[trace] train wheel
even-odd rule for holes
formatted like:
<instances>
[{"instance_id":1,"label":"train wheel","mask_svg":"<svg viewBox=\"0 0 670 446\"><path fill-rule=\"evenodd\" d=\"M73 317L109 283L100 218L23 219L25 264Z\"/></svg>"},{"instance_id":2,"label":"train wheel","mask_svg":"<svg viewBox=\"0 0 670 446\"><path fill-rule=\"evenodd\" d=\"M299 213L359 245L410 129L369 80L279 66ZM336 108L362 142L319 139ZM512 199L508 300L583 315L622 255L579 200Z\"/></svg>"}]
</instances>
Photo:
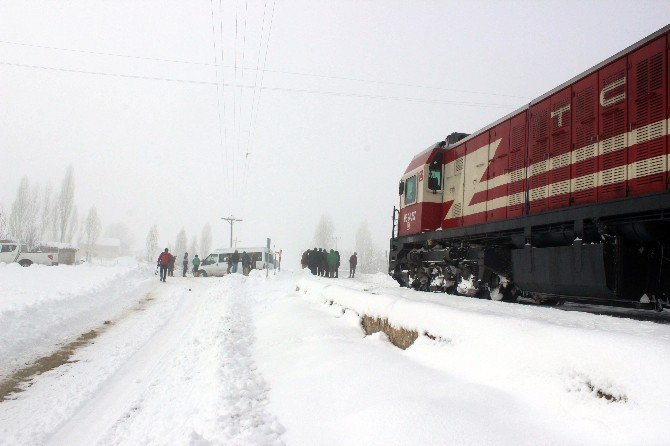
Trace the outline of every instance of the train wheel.
<instances>
[{"instance_id":1,"label":"train wheel","mask_svg":"<svg viewBox=\"0 0 670 446\"><path fill-rule=\"evenodd\" d=\"M516 298L513 291L513 285L505 279L496 274L492 274L488 282L488 295L487 297L491 300L495 301L514 302Z\"/></svg>"}]
</instances>

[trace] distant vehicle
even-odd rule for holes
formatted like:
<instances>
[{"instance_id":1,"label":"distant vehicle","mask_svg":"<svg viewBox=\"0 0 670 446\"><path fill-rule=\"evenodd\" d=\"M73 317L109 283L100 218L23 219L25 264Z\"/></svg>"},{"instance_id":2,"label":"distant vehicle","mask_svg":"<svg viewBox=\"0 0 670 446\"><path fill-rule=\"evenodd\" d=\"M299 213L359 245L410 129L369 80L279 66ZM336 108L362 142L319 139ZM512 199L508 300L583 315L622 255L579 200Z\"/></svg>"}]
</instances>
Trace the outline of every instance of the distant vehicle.
<instances>
[{"instance_id":1,"label":"distant vehicle","mask_svg":"<svg viewBox=\"0 0 670 446\"><path fill-rule=\"evenodd\" d=\"M22 267L27 267L33 264L52 266L60 264L74 264L76 249L71 247L57 246L40 246L34 249L30 250L26 246L14 241L4 240L0 240L0 262L5 263L19 263Z\"/></svg>"},{"instance_id":2,"label":"distant vehicle","mask_svg":"<svg viewBox=\"0 0 670 446\"><path fill-rule=\"evenodd\" d=\"M237 272L242 274L242 266L241 262L242 254L245 250L251 256L252 260L252 269L275 269L274 252L266 247L244 247L242 248L224 248L216 249L209 254L201 263L199 268L198 275L203 277L212 276L223 276L227 274L229 256L237 249L240 259L237 265Z\"/></svg>"}]
</instances>

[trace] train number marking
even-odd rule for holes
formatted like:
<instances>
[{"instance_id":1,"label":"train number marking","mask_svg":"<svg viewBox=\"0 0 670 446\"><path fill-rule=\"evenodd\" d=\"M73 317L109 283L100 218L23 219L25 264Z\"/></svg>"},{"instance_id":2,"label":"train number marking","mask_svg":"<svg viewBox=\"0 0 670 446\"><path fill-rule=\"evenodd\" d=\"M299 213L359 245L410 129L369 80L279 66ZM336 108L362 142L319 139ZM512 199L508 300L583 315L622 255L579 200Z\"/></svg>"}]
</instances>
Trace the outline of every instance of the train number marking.
<instances>
[{"instance_id":1,"label":"train number marking","mask_svg":"<svg viewBox=\"0 0 670 446\"><path fill-rule=\"evenodd\" d=\"M406 213L403 217L403 221L406 225L406 229L407 227L408 231L411 227L411 222L415 221L416 219L416 211Z\"/></svg>"}]
</instances>

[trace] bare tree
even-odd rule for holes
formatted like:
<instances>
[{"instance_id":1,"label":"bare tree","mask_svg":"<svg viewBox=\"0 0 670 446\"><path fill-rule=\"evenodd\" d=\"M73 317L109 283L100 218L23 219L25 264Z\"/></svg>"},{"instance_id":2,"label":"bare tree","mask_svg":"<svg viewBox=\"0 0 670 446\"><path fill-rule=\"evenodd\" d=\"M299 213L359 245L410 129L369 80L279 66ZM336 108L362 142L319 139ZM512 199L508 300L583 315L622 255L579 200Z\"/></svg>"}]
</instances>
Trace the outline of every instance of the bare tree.
<instances>
[{"instance_id":1,"label":"bare tree","mask_svg":"<svg viewBox=\"0 0 670 446\"><path fill-rule=\"evenodd\" d=\"M200 254L198 252L198 243L197 238L194 234L191 239L191 240L188 251L190 255L192 259L196 254Z\"/></svg>"},{"instance_id":2,"label":"bare tree","mask_svg":"<svg viewBox=\"0 0 670 446\"><path fill-rule=\"evenodd\" d=\"M147 236L146 241L145 247L146 251L146 258L149 263L156 261L159 249L158 244L158 229L157 225L153 225L150 229Z\"/></svg>"},{"instance_id":3,"label":"bare tree","mask_svg":"<svg viewBox=\"0 0 670 446\"><path fill-rule=\"evenodd\" d=\"M86 248L86 257L89 262L91 259L92 252L99 237L102 229L100 220L98 216L96 207L92 206L85 221L84 236L84 240Z\"/></svg>"},{"instance_id":4,"label":"bare tree","mask_svg":"<svg viewBox=\"0 0 670 446\"><path fill-rule=\"evenodd\" d=\"M12 207L8 222L8 231L11 236L18 240L31 246L35 245L39 237L39 225L38 221L39 203L39 186L31 188L27 177L23 177L18 187L16 197Z\"/></svg>"},{"instance_id":5,"label":"bare tree","mask_svg":"<svg viewBox=\"0 0 670 446\"><path fill-rule=\"evenodd\" d=\"M39 223L40 237L43 241L50 237L50 230L52 226L53 209L52 196L52 188L50 182L44 186L41 201L40 224Z\"/></svg>"},{"instance_id":6,"label":"bare tree","mask_svg":"<svg viewBox=\"0 0 670 446\"><path fill-rule=\"evenodd\" d=\"M315 230L314 239L315 246L319 248L329 248L333 242L334 230L334 223L329 215L323 214L320 219Z\"/></svg>"},{"instance_id":7,"label":"bare tree","mask_svg":"<svg viewBox=\"0 0 670 446\"><path fill-rule=\"evenodd\" d=\"M184 228L182 228L178 234L176 238L175 246L173 254L177 259L182 259L185 252L186 252L188 239Z\"/></svg>"},{"instance_id":8,"label":"bare tree","mask_svg":"<svg viewBox=\"0 0 670 446\"><path fill-rule=\"evenodd\" d=\"M77 231L79 225L78 210L77 206L74 206L71 217L70 216L70 221L67 227L67 232L64 241L68 243L72 243L74 236Z\"/></svg>"},{"instance_id":9,"label":"bare tree","mask_svg":"<svg viewBox=\"0 0 670 446\"><path fill-rule=\"evenodd\" d=\"M356 250L358 254L358 268L361 273L371 273L385 271L386 267L386 262L382 251L377 249L374 245L367 221L363 221L359 226L356 235Z\"/></svg>"},{"instance_id":10,"label":"bare tree","mask_svg":"<svg viewBox=\"0 0 670 446\"><path fill-rule=\"evenodd\" d=\"M201 256L203 258L208 255L211 248L212 242L212 237L211 226L207 223L202 230L200 242Z\"/></svg>"},{"instance_id":11,"label":"bare tree","mask_svg":"<svg viewBox=\"0 0 670 446\"><path fill-rule=\"evenodd\" d=\"M58 236L59 242L65 242L69 238L75 233L69 229L76 221L76 215L74 219L73 218L75 211L74 198L75 184L73 167L71 165L67 168L65 176L62 180L60 192L57 199Z\"/></svg>"},{"instance_id":12,"label":"bare tree","mask_svg":"<svg viewBox=\"0 0 670 446\"><path fill-rule=\"evenodd\" d=\"M8 237L7 219L7 215L6 212L2 206L1 204L0 207L0 239L4 239Z\"/></svg>"}]
</instances>

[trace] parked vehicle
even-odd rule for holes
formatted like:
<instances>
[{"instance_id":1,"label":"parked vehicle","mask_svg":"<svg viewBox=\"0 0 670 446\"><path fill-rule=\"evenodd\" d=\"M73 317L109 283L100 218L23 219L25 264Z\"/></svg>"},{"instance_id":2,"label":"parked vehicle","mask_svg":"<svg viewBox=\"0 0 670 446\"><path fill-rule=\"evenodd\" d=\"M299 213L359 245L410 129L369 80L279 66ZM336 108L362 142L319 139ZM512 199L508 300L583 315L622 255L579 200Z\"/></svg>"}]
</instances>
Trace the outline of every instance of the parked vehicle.
<instances>
[{"instance_id":1,"label":"parked vehicle","mask_svg":"<svg viewBox=\"0 0 670 446\"><path fill-rule=\"evenodd\" d=\"M0 262L5 263L18 263L22 266L27 267L33 264L52 266L60 264L75 264L76 249L72 247L59 244L54 244L57 246L45 245L30 249L25 245L9 240L0 240Z\"/></svg>"},{"instance_id":2,"label":"parked vehicle","mask_svg":"<svg viewBox=\"0 0 670 446\"><path fill-rule=\"evenodd\" d=\"M242 266L241 262L242 254L245 250L251 256L252 260L252 269L275 269L274 252L266 247L244 247L240 248L222 248L214 250L201 262L198 273L199 276L223 276L227 274L228 266L228 257L237 250L239 254L240 258L237 265L237 272L242 273Z\"/></svg>"}]
</instances>

